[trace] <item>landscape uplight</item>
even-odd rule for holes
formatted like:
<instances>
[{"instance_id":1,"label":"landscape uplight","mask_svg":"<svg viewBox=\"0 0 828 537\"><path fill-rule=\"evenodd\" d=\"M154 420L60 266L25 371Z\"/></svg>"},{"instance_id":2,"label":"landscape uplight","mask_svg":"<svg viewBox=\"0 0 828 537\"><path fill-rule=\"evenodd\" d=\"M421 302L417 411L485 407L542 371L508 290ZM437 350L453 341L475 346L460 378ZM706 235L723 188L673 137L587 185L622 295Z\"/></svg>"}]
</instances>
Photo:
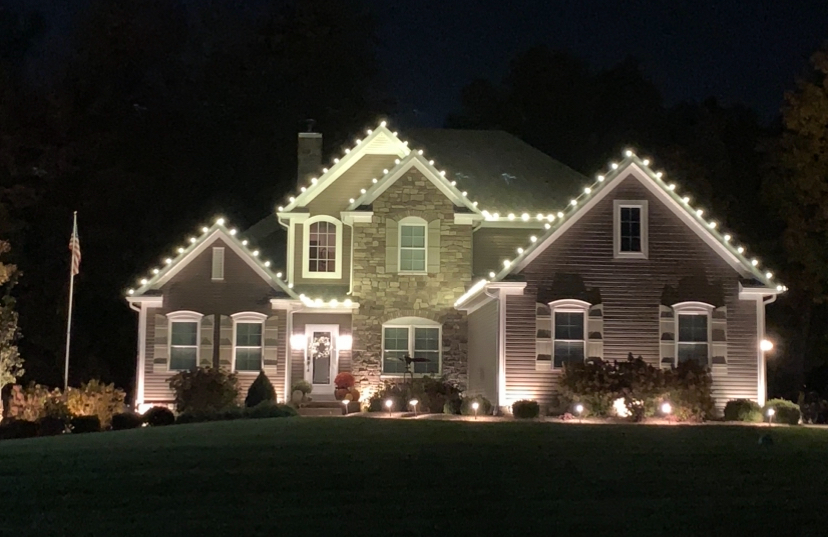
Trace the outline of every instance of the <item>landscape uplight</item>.
<instances>
[{"instance_id":1,"label":"landscape uplight","mask_svg":"<svg viewBox=\"0 0 828 537\"><path fill-rule=\"evenodd\" d=\"M389 417L391 413L391 409L393 405L393 401L391 399L387 399L385 402L386 408L387 406Z\"/></svg>"},{"instance_id":2,"label":"landscape uplight","mask_svg":"<svg viewBox=\"0 0 828 537\"><path fill-rule=\"evenodd\" d=\"M575 406L575 410L578 415L579 419L579 423L581 423L582 418L582 414L584 410L584 405L579 403Z\"/></svg>"},{"instance_id":3,"label":"landscape uplight","mask_svg":"<svg viewBox=\"0 0 828 537\"><path fill-rule=\"evenodd\" d=\"M419 402L417 399L413 399L409 401L409 405L413 407L415 416L417 415L417 406Z\"/></svg>"},{"instance_id":4,"label":"landscape uplight","mask_svg":"<svg viewBox=\"0 0 828 537\"><path fill-rule=\"evenodd\" d=\"M475 401L472 404L472 409L474 410L475 416L475 420L476 420L479 408L479 402Z\"/></svg>"},{"instance_id":5,"label":"landscape uplight","mask_svg":"<svg viewBox=\"0 0 828 537\"><path fill-rule=\"evenodd\" d=\"M667 415L671 414L672 410L672 405L668 402L664 402L661 406L661 412L665 415Z\"/></svg>"},{"instance_id":6,"label":"landscape uplight","mask_svg":"<svg viewBox=\"0 0 828 537\"><path fill-rule=\"evenodd\" d=\"M766 413L768 417L769 421L769 425L772 424L773 418L775 414L775 409L773 408L769 408Z\"/></svg>"},{"instance_id":7,"label":"landscape uplight","mask_svg":"<svg viewBox=\"0 0 828 537\"><path fill-rule=\"evenodd\" d=\"M344 414L347 415L348 411L348 406L349 402L347 399L343 399L342 401L344 410Z\"/></svg>"}]
</instances>

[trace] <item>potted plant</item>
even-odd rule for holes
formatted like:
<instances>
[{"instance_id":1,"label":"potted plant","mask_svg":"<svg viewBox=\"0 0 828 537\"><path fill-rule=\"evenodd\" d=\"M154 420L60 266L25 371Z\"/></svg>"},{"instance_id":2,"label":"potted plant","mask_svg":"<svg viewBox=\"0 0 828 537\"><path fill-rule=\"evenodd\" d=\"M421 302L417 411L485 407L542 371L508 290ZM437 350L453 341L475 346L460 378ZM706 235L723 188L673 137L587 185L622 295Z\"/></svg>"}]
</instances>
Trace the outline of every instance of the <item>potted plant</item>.
<instances>
[{"instance_id":1,"label":"potted plant","mask_svg":"<svg viewBox=\"0 0 828 537\"><path fill-rule=\"evenodd\" d=\"M355 378L350 372L341 372L334 379L335 388L334 395L337 400L344 400L355 384Z\"/></svg>"},{"instance_id":2,"label":"potted plant","mask_svg":"<svg viewBox=\"0 0 828 537\"><path fill-rule=\"evenodd\" d=\"M293 382L292 391L292 402L296 404L307 402L310 400L308 396L312 391L313 387L310 383L303 379Z\"/></svg>"}]
</instances>

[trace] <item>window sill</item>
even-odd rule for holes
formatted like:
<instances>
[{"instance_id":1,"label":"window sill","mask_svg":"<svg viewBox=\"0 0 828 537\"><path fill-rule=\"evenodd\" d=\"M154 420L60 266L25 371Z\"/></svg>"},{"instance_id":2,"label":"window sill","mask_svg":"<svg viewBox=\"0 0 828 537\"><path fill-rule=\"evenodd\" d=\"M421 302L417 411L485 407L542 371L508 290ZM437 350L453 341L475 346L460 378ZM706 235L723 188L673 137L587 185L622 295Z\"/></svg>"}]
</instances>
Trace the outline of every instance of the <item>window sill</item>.
<instances>
[{"instance_id":1,"label":"window sill","mask_svg":"<svg viewBox=\"0 0 828 537\"><path fill-rule=\"evenodd\" d=\"M429 273L426 271L398 271L398 275L417 276L427 276Z\"/></svg>"},{"instance_id":2,"label":"window sill","mask_svg":"<svg viewBox=\"0 0 828 537\"><path fill-rule=\"evenodd\" d=\"M648 257L647 253L641 252L615 252L614 257L616 259L647 259Z\"/></svg>"}]
</instances>

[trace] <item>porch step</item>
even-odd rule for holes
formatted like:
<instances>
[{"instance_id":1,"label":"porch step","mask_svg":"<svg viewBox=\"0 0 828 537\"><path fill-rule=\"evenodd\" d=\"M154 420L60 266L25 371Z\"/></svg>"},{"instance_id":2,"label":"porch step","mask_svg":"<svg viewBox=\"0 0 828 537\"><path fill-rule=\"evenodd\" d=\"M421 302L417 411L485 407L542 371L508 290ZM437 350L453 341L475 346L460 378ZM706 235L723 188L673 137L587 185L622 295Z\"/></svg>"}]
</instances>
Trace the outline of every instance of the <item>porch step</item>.
<instances>
[{"instance_id":1,"label":"porch step","mask_svg":"<svg viewBox=\"0 0 828 537\"><path fill-rule=\"evenodd\" d=\"M334 401L313 401L302 405L298 410L299 416L339 416L345 414L345 405L341 402L333 400ZM359 402L352 402L347 405L347 413L359 412Z\"/></svg>"}]
</instances>

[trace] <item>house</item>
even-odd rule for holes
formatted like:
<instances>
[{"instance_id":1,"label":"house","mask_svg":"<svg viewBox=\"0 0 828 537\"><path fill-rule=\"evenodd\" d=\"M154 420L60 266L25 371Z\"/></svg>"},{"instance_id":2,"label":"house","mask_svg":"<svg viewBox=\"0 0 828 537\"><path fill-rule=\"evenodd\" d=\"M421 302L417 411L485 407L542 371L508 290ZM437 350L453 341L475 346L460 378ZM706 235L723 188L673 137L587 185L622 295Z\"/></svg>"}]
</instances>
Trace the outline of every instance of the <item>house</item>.
<instances>
[{"instance_id":1,"label":"house","mask_svg":"<svg viewBox=\"0 0 828 537\"><path fill-rule=\"evenodd\" d=\"M630 353L665 369L685 360L697 360L711 369L717 405L737 397L764 402L766 390L763 342L765 307L786 289L735 238L724 231L676 185L630 151L596 178L584 177L508 134L496 131L426 130L399 135L382 122L328 164L322 164L321 134L300 132L297 189L270 215L243 233L222 217L202 228L128 291L127 301L138 314L136 404L142 406L172 401L166 381L174 372L200 365L220 366L236 371L245 390L261 369L272 379L280 399L288 398L295 380L311 381L317 399L332 398L336 373L349 370L357 378L364 400L383 380L400 379L407 370L405 355L423 359L410 365L413 375L443 376L505 408L522 398L551 402L564 364L592 357L622 361Z\"/></svg>"}]
</instances>

